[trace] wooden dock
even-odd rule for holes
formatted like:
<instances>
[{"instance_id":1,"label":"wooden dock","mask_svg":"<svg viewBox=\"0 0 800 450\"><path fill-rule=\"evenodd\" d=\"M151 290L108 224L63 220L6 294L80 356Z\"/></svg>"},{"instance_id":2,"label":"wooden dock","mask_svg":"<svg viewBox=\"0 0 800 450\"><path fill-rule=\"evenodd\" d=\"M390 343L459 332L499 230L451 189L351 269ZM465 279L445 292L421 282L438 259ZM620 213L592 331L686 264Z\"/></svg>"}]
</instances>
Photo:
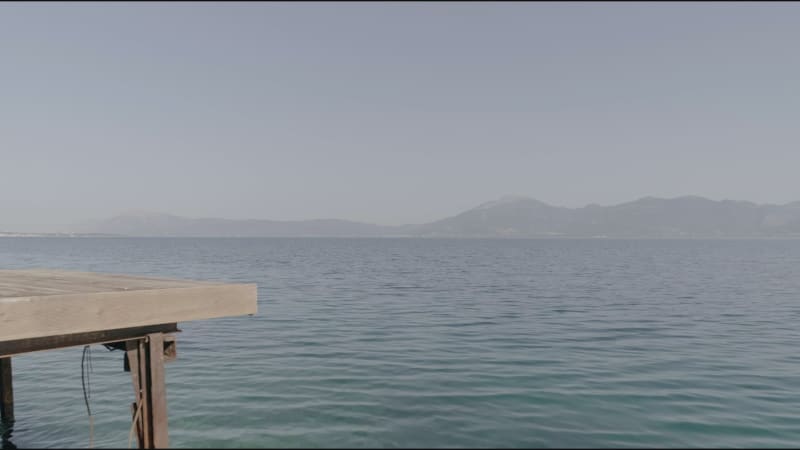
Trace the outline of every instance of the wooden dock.
<instances>
[{"instance_id":1,"label":"wooden dock","mask_svg":"<svg viewBox=\"0 0 800 450\"><path fill-rule=\"evenodd\" d=\"M164 363L176 357L175 336L178 322L257 313L256 284L233 284L54 270L0 270L0 417L4 423L14 423L14 413L11 355L75 346L99 344L124 351L124 368L131 372L135 401L132 406L132 417L137 433L139 448L165 448L169 446Z\"/></svg>"}]
</instances>

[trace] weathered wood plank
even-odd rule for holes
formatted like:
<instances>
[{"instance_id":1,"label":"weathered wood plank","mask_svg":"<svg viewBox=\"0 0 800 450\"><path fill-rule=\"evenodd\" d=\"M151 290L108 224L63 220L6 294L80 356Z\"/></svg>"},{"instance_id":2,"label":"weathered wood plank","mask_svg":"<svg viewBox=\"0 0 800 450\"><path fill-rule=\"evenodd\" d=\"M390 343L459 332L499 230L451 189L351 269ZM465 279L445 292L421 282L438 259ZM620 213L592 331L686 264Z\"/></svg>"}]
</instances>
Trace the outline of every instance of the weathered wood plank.
<instances>
[{"instance_id":1,"label":"weathered wood plank","mask_svg":"<svg viewBox=\"0 0 800 450\"><path fill-rule=\"evenodd\" d=\"M138 340L128 340L126 343L126 356L130 368L131 378L134 394L137 404L141 395L141 391L139 373L138 366L139 368L138 347Z\"/></svg>"},{"instance_id":2,"label":"weathered wood plank","mask_svg":"<svg viewBox=\"0 0 800 450\"><path fill-rule=\"evenodd\" d=\"M4 422L9 422L14 420L14 403L12 379L12 374L11 357L0 358L0 419Z\"/></svg>"},{"instance_id":3,"label":"weathered wood plank","mask_svg":"<svg viewBox=\"0 0 800 450\"><path fill-rule=\"evenodd\" d=\"M168 431L168 421L163 349L164 349L163 335L160 333L149 334L147 341L149 345L148 352L149 384L150 402L152 444L154 448L166 448L169 446Z\"/></svg>"},{"instance_id":4,"label":"weathered wood plank","mask_svg":"<svg viewBox=\"0 0 800 450\"><path fill-rule=\"evenodd\" d=\"M257 313L257 290L255 284L228 284L61 271L32 271L2 270L0 274L0 341L16 340L126 328L239 315L253 314ZM19 296L21 292L35 295Z\"/></svg>"},{"instance_id":5,"label":"weathered wood plank","mask_svg":"<svg viewBox=\"0 0 800 450\"><path fill-rule=\"evenodd\" d=\"M143 338L147 335L156 332L170 333L178 331L176 323L137 327L82 333L6 341L0 341L0 358L25 353L55 349L75 346L79 346L108 343L138 338Z\"/></svg>"},{"instance_id":6,"label":"weathered wood plank","mask_svg":"<svg viewBox=\"0 0 800 450\"><path fill-rule=\"evenodd\" d=\"M173 279L87 272L56 270L0 270L0 298L37 296L59 294L82 293L173 288L220 284L206 281L178 280Z\"/></svg>"}]
</instances>

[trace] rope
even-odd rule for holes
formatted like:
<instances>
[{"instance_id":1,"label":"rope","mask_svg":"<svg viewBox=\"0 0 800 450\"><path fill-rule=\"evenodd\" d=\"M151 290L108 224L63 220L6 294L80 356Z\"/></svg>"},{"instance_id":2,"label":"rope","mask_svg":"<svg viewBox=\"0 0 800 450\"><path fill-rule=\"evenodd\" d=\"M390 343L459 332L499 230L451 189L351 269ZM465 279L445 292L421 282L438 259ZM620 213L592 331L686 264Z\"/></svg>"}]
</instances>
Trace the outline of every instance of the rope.
<instances>
[{"instance_id":1,"label":"rope","mask_svg":"<svg viewBox=\"0 0 800 450\"><path fill-rule=\"evenodd\" d=\"M81 362L81 377L84 399L89 419L89 448L93 448L94 427L92 414L89 402L91 394L90 381L90 373L92 370L90 345L84 346ZM87 353L88 355L88 371L86 367ZM89 387L87 391L87 383Z\"/></svg>"}]
</instances>

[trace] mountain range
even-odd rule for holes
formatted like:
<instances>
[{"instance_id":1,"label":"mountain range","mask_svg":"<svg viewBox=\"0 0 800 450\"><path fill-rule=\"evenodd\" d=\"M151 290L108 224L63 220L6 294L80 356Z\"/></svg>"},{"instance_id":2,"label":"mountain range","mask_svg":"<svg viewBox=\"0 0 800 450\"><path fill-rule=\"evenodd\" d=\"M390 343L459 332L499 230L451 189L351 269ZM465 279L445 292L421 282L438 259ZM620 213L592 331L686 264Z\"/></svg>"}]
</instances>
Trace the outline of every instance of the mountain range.
<instances>
[{"instance_id":1,"label":"mountain range","mask_svg":"<svg viewBox=\"0 0 800 450\"><path fill-rule=\"evenodd\" d=\"M380 236L429 237L650 237L659 238L682 237L800 237L800 202L777 205L728 200L718 201L696 196L670 198L645 197L634 201L610 206L589 205L581 208L570 208L553 206L528 197L510 196L483 204L454 216L425 224L386 226L335 219L292 221L258 220L239 220L215 218L190 218L158 213L141 213L124 214L108 219L84 223L74 228L71 233L136 236L215 237L376 237Z\"/></svg>"}]
</instances>

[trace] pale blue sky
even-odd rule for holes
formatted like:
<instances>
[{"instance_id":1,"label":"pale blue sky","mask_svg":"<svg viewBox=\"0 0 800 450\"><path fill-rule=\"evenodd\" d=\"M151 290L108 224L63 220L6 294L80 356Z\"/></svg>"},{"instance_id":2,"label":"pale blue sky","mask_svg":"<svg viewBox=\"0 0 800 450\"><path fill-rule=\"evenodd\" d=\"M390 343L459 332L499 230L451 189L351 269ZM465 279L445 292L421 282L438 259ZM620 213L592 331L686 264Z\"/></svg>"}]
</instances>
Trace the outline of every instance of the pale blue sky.
<instances>
[{"instance_id":1,"label":"pale blue sky","mask_svg":"<svg viewBox=\"0 0 800 450\"><path fill-rule=\"evenodd\" d=\"M800 200L800 8L796 3L441 3L300 3L0 4L0 229L66 224L140 208L197 217L296 219L335 217L386 224L414 223L437 219L507 194L526 195L557 205L613 204L648 195L669 197L689 194L775 203Z\"/></svg>"}]
</instances>

